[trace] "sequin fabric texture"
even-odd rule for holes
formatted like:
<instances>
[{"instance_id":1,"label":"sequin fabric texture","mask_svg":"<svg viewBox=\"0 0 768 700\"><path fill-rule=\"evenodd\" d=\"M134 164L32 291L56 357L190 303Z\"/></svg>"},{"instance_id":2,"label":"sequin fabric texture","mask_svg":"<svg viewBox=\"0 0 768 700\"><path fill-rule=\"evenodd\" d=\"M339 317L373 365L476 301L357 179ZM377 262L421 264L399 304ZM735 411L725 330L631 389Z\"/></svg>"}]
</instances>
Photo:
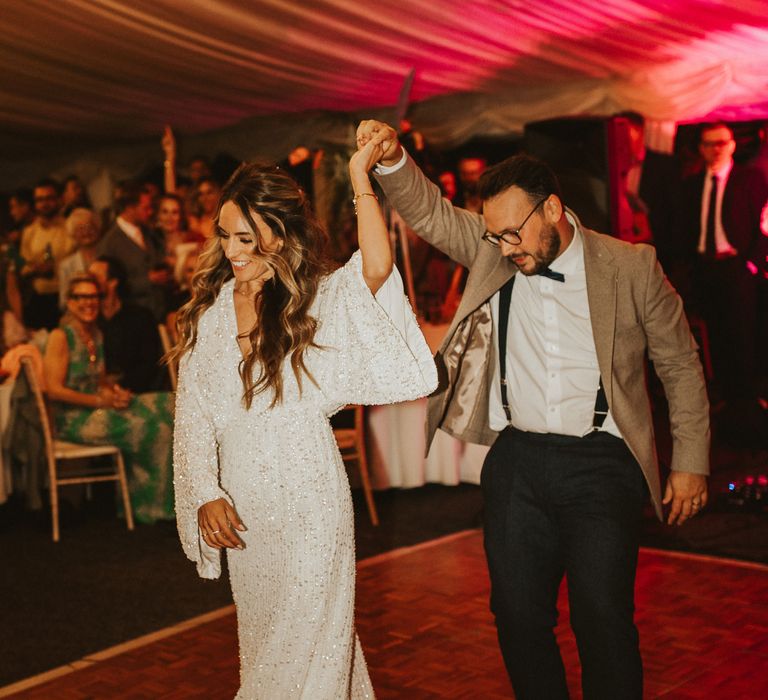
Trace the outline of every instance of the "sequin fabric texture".
<instances>
[{"instance_id":1,"label":"sequin fabric texture","mask_svg":"<svg viewBox=\"0 0 768 700\"><path fill-rule=\"evenodd\" d=\"M233 504L249 531L242 533L245 550L227 550L231 584L237 611L242 681L237 700L300 698L307 700L373 699L374 694L354 624L355 561L352 501L348 482L328 418L347 403L380 404L416 399L433 391L438 381L432 357L403 294L401 277L395 271L374 298L364 283L359 252L345 265L322 281L311 313L319 322L316 341L322 348L309 350L306 363L318 385L304 378L301 394L289 364L284 367L284 401L270 410L268 394L256 395L249 411L242 405L232 279L224 285L214 305L201 317L197 346L181 362L177 399L174 456L176 508L180 537L187 556L197 563L199 575L209 579L221 575L219 552L205 544L198 532L197 507L222 496Z\"/></svg>"}]
</instances>

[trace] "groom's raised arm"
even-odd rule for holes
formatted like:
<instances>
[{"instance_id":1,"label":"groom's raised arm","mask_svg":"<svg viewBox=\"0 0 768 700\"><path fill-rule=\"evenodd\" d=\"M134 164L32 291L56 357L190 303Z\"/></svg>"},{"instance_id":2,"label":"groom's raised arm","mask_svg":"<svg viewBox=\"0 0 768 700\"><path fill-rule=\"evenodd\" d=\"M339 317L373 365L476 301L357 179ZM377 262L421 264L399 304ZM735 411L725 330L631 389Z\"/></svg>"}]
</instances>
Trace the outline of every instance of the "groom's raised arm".
<instances>
[{"instance_id":1,"label":"groom's raised arm","mask_svg":"<svg viewBox=\"0 0 768 700\"><path fill-rule=\"evenodd\" d=\"M400 145L395 130L385 123L367 119L360 124L357 131L358 146L363 145L376 134L386 131L388 147L373 173L390 202L412 229L428 242L465 267L469 267L475 256L486 226L481 215L453 206L447 199L443 198L439 188L427 178Z\"/></svg>"}]
</instances>

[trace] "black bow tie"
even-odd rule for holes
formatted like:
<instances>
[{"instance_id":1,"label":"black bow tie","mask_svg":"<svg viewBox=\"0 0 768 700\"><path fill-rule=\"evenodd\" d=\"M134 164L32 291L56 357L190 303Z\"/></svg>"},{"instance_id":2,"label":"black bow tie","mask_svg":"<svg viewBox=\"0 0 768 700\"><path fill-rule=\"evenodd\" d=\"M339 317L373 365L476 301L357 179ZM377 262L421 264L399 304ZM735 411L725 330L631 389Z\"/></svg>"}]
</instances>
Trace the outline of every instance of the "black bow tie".
<instances>
[{"instance_id":1,"label":"black bow tie","mask_svg":"<svg viewBox=\"0 0 768 700\"><path fill-rule=\"evenodd\" d=\"M551 270L548 266L537 273L539 275L560 282L564 282L565 278L564 274Z\"/></svg>"}]
</instances>

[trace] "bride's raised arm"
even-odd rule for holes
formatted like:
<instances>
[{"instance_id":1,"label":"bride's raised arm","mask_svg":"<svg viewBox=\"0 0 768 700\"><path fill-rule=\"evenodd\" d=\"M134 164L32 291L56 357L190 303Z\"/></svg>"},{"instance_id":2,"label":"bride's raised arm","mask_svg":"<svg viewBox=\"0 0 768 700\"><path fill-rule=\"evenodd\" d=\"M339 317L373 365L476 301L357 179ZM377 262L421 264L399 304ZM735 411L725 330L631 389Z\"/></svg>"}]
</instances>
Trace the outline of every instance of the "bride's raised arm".
<instances>
[{"instance_id":1,"label":"bride's raised arm","mask_svg":"<svg viewBox=\"0 0 768 700\"><path fill-rule=\"evenodd\" d=\"M375 135L352 156L349 164L350 176L354 194L354 201L358 222L358 242L362 257L362 270L364 279L371 292L375 294L385 282L391 273L393 265L392 253L388 233L379 203L370 182L369 172L388 148L387 133L382 132Z\"/></svg>"}]
</instances>

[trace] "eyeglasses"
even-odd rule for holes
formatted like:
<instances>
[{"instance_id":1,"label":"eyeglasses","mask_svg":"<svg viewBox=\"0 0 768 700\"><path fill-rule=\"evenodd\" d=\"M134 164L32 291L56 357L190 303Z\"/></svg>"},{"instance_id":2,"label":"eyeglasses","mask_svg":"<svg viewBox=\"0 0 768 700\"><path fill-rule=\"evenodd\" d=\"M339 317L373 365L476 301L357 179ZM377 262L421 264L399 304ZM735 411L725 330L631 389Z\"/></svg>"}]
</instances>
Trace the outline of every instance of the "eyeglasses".
<instances>
[{"instance_id":1,"label":"eyeglasses","mask_svg":"<svg viewBox=\"0 0 768 700\"><path fill-rule=\"evenodd\" d=\"M527 222L536 211L549 197L549 194L536 204L518 228L512 229L508 229L498 235L486 230L482 237L482 239L495 246L500 246L501 240L511 245L516 245L521 243L521 231Z\"/></svg>"},{"instance_id":2,"label":"eyeglasses","mask_svg":"<svg viewBox=\"0 0 768 700\"><path fill-rule=\"evenodd\" d=\"M94 294L73 294L75 293L69 295L69 299L76 301L97 301L102 299L103 297L102 293Z\"/></svg>"}]
</instances>

